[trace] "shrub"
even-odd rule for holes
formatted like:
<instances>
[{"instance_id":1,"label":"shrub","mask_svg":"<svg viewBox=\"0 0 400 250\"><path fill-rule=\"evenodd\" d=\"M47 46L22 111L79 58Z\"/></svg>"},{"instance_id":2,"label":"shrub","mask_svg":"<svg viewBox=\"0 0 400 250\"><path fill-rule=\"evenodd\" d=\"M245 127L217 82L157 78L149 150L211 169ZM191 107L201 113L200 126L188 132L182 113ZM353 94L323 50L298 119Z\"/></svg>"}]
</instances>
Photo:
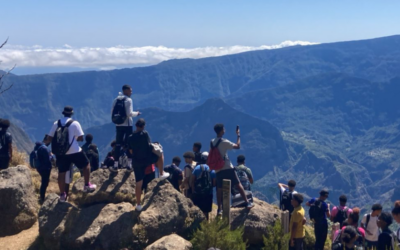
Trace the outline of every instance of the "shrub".
<instances>
[{"instance_id":1,"label":"shrub","mask_svg":"<svg viewBox=\"0 0 400 250\"><path fill-rule=\"evenodd\" d=\"M193 250L203 250L211 248L217 248L223 250L246 250L246 244L243 240L243 228L239 228L234 230L230 230L227 224L224 220L215 219L208 222L209 221L204 221L200 224L200 228L194 233L194 237L191 241L193 245Z\"/></svg>"},{"instance_id":2,"label":"shrub","mask_svg":"<svg viewBox=\"0 0 400 250\"><path fill-rule=\"evenodd\" d=\"M12 160L10 162L9 166L12 167L10 166L14 167L20 165L28 165L28 155L24 152L20 151L15 147L13 147Z\"/></svg>"},{"instance_id":3,"label":"shrub","mask_svg":"<svg viewBox=\"0 0 400 250\"><path fill-rule=\"evenodd\" d=\"M263 235L264 246L263 250L275 250L288 249L289 247L289 240L290 238L289 234L285 234L282 227L281 222L280 220L276 220L274 226L269 226L267 229L268 235L264 236Z\"/></svg>"}]
</instances>

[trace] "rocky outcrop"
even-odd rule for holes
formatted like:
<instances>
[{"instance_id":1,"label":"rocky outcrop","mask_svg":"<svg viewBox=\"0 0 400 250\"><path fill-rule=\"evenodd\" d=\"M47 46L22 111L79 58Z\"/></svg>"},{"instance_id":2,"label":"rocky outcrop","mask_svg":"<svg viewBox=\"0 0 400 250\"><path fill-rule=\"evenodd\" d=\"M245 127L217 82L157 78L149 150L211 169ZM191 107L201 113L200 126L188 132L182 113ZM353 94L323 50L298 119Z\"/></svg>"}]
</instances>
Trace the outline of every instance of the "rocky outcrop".
<instances>
[{"instance_id":1,"label":"rocky outcrop","mask_svg":"<svg viewBox=\"0 0 400 250\"><path fill-rule=\"evenodd\" d=\"M182 236L186 236L195 229L204 218L202 213L191 201L175 190L167 180L153 180L149 186L149 191L144 198L144 208L139 214L131 203L123 202L117 204L111 203L96 203L91 204L87 202L80 208L70 203L62 203L58 201L58 196L54 194L48 195L39 213L39 233L48 249L120 249L124 248L143 249L148 245L165 236L175 233Z\"/></svg>"},{"instance_id":2,"label":"rocky outcrop","mask_svg":"<svg viewBox=\"0 0 400 250\"><path fill-rule=\"evenodd\" d=\"M110 172L109 170L100 169L91 173L91 183L96 184L97 188L94 192L90 193L86 193L82 192L84 186L84 182L83 178L81 178L73 184L70 200L72 202L79 206L88 206L97 203L114 203L129 202L135 205L135 177L133 172L129 172L122 170L117 173Z\"/></svg>"},{"instance_id":3,"label":"rocky outcrop","mask_svg":"<svg viewBox=\"0 0 400 250\"><path fill-rule=\"evenodd\" d=\"M190 250L192 249L192 245L190 242L175 234L171 234L173 235L166 236L158 240L146 248L145 250Z\"/></svg>"},{"instance_id":4,"label":"rocky outcrop","mask_svg":"<svg viewBox=\"0 0 400 250\"><path fill-rule=\"evenodd\" d=\"M231 208L231 228L235 229L242 226L244 227L244 239L247 240L248 244L255 245L261 245L263 242L263 236L268 234L267 229L268 226L273 226L276 220L281 217L281 211L275 207L263 201L254 198L254 202L255 206L250 210L242 208Z\"/></svg>"},{"instance_id":5,"label":"rocky outcrop","mask_svg":"<svg viewBox=\"0 0 400 250\"><path fill-rule=\"evenodd\" d=\"M19 166L17 167L11 167L5 170L0 171L0 236L12 235L29 228L37 221L37 201L31 177L31 170L25 166Z\"/></svg>"}]
</instances>

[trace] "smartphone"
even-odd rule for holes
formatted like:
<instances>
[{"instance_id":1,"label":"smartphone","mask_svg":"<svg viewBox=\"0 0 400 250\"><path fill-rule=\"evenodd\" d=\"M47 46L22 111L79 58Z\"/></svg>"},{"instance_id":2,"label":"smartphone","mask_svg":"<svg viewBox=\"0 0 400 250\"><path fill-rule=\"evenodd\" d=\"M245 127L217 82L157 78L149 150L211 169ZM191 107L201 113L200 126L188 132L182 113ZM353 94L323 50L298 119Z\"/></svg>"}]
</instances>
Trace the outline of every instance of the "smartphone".
<instances>
[{"instance_id":1,"label":"smartphone","mask_svg":"<svg viewBox=\"0 0 400 250\"><path fill-rule=\"evenodd\" d=\"M236 131L239 131L239 125L236 126Z\"/></svg>"}]
</instances>

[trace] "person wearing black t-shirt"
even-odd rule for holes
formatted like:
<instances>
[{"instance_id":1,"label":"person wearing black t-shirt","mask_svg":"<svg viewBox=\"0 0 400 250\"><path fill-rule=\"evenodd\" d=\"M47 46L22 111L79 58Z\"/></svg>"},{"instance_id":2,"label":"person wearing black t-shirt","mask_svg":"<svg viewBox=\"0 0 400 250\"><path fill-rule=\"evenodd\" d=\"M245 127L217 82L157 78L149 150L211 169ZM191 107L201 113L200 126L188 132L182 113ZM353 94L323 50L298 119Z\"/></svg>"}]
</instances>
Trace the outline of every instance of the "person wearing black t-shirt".
<instances>
[{"instance_id":1,"label":"person wearing black t-shirt","mask_svg":"<svg viewBox=\"0 0 400 250\"><path fill-rule=\"evenodd\" d=\"M377 250L394 250L394 244L396 240L394 239L395 235L394 234L389 228L390 226L393 222L393 218L391 214L387 212L382 212L378 218L377 224L379 228L380 228L382 232L379 236L378 241Z\"/></svg>"},{"instance_id":2,"label":"person wearing black t-shirt","mask_svg":"<svg viewBox=\"0 0 400 250\"><path fill-rule=\"evenodd\" d=\"M8 132L7 131L10 126L10 124L9 120L1 120L0 118L0 170L9 168L9 164L12 159L12 135Z\"/></svg>"},{"instance_id":3,"label":"person wearing black t-shirt","mask_svg":"<svg viewBox=\"0 0 400 250\"><path fill-rule=\"evenodd\" d=\"M180 188L179 188L182 183L183 177L182 171L179 167L181 161L180 157L176 156L177 157L174 157L171 165L168 165L164 167L164 171L169 173L170 175L168 178L169 182L173 185L176 190L180 192Z\"/></svg>"}]
</instances>

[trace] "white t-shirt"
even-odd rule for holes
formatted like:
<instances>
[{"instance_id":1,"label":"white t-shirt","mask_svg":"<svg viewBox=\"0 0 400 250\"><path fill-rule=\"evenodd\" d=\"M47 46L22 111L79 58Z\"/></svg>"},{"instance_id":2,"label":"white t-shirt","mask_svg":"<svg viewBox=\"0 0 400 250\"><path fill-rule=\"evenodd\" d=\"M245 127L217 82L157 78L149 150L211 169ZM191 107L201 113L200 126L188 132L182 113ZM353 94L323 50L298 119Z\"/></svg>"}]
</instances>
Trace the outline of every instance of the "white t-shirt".
<instances>
[{"instance_id":1,"label":"white t-shirt","mask_svg":"<svg viewBox=\"0 0 400 250\"><path fill-rule=\"evenodd\" d=\"M287 189L281 186L280 189L281 194L283 195L283 194ZM292 194L293 195L297 193L297 191L293 191Z\"/></svg>"},{"instance_id":2,"label":"white t-shirt","mask_svg":"<svg viewBox=\"0 0 400 250\"><path fill-rule=\"evenodd\" d=\"M221 155L225 161L225 164L223 168L219 170L216 171L217 174L220 171L228 169L233 168L233 166L229 158L228 153L227 155L228 150L232 150L233 148L236 144L233 143L226 139L221 138L223 139L222 140L218 147L219 150ZM216 137L218 138L213 139L213 145L215 146L219 140L220 138Z\"/></svg>"},{"instance_id":3,"label":"white t-shirt","mask_svg":"<svg viewBox=\"0 0 400 250\"><path fill-rule=\"evenodd\" d=\"M81 151L81 149L78 143L77 138L84 135L83 131L79 122L75 121L69 126L69 143L73 142L72 143L70 149L66 152L67 155L77 153ZM54 137L55 131L57 130L58 126L58 119L53 125L49 133L48 134L49 136ZM64 117L60 119L61 121L61 125L64 126L71 118L68 117Z\"/></svg>"},{"instance_id":4,"label":"white t-shirt","mask_svg":"<svg viewBox=\"0 0 400 250\"><path fill-rule=\"evenodd\" d=\"M368 230L373 235L369 235L366 231L365 233L365 239L372 242L377 242L379 237L380 231L379 233L379 228L377 224L378 217L374 217L370 216L370 219L367 227L366 230L367 231ZM366 225L367 217L368 214L365 214L362 220L362 222L365 226Z\"/></svg>"}]
</instances>

